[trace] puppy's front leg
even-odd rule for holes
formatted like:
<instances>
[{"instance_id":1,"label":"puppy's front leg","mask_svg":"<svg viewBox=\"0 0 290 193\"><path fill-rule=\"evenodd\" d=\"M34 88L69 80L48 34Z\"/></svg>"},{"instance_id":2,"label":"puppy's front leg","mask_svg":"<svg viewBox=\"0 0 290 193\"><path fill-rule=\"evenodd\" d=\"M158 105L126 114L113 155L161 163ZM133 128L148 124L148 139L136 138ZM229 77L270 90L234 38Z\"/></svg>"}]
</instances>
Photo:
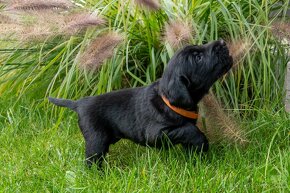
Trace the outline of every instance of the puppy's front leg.
<instances>
[{"instance_id":1,"label":"puppy's front leg","mask_svg":"<svg viewBox=\"0 0 290 193\"><path fill-rule=\"evenodd\" d=\"M199 152L204 152L208 151L209 147L208 141L206 137L199 129L196 125L191 124L187 124L185 125L177 128L171 131L167 134L172 143L175 144L181 143L186 150L194 151Z\"/></svg>"}]
</instances>

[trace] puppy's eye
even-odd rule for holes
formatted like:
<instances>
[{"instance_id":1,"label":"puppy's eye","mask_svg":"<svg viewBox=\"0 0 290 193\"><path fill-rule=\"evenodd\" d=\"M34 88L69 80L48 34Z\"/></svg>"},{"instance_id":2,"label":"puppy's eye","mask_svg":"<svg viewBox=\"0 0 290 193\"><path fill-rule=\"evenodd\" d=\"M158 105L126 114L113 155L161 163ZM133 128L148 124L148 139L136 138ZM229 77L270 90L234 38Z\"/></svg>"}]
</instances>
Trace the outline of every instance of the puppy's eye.
<instances>
[{"instance_id":1,"label":"puppy's eye","mask_svg":"<svg viewBox=\"0 0 290 193\"><path fill-rule=\"evenodd\" d=\"M200 54L196 55L195 58L196 62L200 62L202 60L203 56Z\"/></svg>"}]
</instances>

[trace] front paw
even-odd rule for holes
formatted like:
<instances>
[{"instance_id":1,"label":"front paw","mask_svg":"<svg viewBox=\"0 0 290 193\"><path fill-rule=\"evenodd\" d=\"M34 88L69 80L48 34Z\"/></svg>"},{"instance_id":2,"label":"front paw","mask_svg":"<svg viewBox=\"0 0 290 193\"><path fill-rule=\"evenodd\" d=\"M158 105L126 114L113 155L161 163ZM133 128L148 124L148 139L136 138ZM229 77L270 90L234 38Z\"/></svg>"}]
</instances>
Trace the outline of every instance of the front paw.
<instances>
[{"instance_id":1,"label":"front paw","mask_svg":"<svg viewBox=\"0 0 290 193\"><path fill-rule=\"evenodd\" d=\"M209 148L209 144L207 139L204 135L200 135L196 137L192 140L192 142L191 143L183 144L183 146L186 150L193 151L197 153L207 152Z\"/></svg>"}]
</instances>

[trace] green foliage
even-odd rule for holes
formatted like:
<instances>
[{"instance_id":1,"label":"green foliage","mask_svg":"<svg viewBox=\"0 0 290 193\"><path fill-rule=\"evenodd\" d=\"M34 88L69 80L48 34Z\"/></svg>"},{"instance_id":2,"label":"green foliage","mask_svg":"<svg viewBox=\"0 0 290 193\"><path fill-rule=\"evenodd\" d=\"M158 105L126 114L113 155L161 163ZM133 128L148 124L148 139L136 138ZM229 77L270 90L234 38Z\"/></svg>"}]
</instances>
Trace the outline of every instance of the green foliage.
<instances>
[{"instance_id":1,"label":"green foliage","mask_svg":"<svg viewBox=\"0 0 290 193\"><path fill-rule=\"evenodd\" d=\"M249 0L231 1L204 1L200 0L192 1L177 0L161 1L161 9L157 11L145 10L137 6L131 0L119 1L110 1L106 0L96 1L90 0L84 5L87 9L98 12L109 20L105 28L90 29L83 35L78 35L67 38L63 37L55 37L42 43L28 42L18 43L2 40L0 51L1 56L0 65L1 70L0 74L1 78L0 94L8 92L20 97L24 94L28 94L35 98L42 98L48 95L69 98L79 98L86 95L94 95L125 87L132 87L146 85L160 78L163 70L175 50L165 43L162 37L165 22L178 19L191 21L194 27L194 38L191 43L200 43L222 38L230 40L242 38L249 38L252 42L252 50L246 57L242 65L234 72L230 73L225 80L215 85L214 89L218 96L226 106L247 114L252 112L243 110L255 108L267 108L274 103L280 108L283 95L283 89L286 62L288 59L285 52L285 47L273 37L270 31L271 25L274 21L282 19L287 9L290 0L284 1L279 7L276 0L266 1ZM79 70L77 58L89 41L100 34L110 31L116 31L125 35L125 41L114 54L112 58L106 61L98 72L87 72ZM269 19L269 13L274 10L282 16L281 18L276 15Z\"/></svg>"}]
</instances>

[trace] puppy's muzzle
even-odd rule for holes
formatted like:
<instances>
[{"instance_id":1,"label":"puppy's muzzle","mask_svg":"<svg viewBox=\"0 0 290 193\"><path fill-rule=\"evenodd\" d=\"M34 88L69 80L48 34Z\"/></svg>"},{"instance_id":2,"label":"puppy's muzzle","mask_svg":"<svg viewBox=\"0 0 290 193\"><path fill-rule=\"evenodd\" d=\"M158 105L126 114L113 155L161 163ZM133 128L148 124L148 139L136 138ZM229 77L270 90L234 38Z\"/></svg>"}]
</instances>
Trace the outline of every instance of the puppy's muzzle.
<instances>
[{"instance_id":1,"label":"puppy's muzzle","mask_svg":"<svg viewBox=\"0 0 290 193\"><path fill-rule=\"evenodd\" d=\"M226 47L226 42L225 44L224 40L220 39L222 40L217 40L203 45L203 47L211 53L214 51L221 49L222 47Z\"/></svg>"},{"instance_id":2,"label":"puppy's muzzle","mask_svg":"<svg viewBox=\"0 0 290 193\"><path fill-rule=\"evenodd\" d=\"M209 51L211 56L217 56L218 60L218 65L221 65L221 71L220 73L221 75L224 74L229 71L233 64L233 59L229 54L229 50L224 40L221 39L204 45Z\"/></svg>"}]
</instances>

